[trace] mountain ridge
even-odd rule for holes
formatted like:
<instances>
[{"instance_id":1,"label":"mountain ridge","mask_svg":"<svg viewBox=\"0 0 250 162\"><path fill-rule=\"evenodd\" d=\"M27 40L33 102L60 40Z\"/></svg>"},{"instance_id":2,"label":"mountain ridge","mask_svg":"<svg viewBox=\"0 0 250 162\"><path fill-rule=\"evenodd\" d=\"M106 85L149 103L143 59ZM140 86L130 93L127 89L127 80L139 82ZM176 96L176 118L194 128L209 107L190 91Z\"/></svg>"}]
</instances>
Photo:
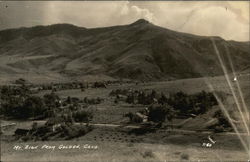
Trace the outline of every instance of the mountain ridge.
<instances>
[{"instance_id":1,"label":"mountain ridge","mask_svg":"<svg viewBox=\"0 0 250 162\"><path fill-rule=\"evenodd\" d=\"M235 69L240 71L248 66L250 62L249 42L226 41L222 38L215 36L211 37L205 36L199 36L186 33L177 32L157 26L145 20L140 19L132 24L99 28L88 28L80 27L70 24L57 24L46 26L37 26L29 28L9 29L0 31L0 75L8 77L10 74L12 77L29 74L27 77L38 76L41 78L47 73L54 74L60 78L65 78L81 79L88 75L99 76L107 76L107 78L126 78L140 80L153 80L176 79L199 77L204 75L208 76L221 75L222 71L216 55L213 49L212 39L214 40L225 61L227 57L226 50L227 47L230 52L234 61ZM229 67L229 62L226 60L226 66Z\"/></svg>"}]
</instances>

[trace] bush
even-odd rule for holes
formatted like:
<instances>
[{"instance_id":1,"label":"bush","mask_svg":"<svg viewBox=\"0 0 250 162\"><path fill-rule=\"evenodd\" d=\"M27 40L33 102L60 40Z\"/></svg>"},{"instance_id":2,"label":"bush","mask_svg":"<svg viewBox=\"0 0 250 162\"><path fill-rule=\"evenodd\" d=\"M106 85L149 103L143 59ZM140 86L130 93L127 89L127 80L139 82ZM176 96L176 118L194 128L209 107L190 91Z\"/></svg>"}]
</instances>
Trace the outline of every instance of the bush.
<instances>
[{"instance_id":1,"label":"bush","mask_svg":"<svg viewBox=\"0 0 250 162\"><path fill-rule=\"evenodd\" d=\"M54 93L49 93L51 94L45 94L43 97L45 105L49 108L54 108L59 107L59 100L60 100L59 96Z\"/></svg>"},{"instance_id":2,"label":"bush","mask_svg":"<svg viewBox=\"0 0 250 162\"><path fill-rule=\"evenodd\" d=\"M167 118L170 122L174 116L173 108L170 106L166 104L164 105L154 104L149 107L148 119L149 121L158 122L164 122L166 119Z\"/></svg>"},{"instance_id":3,"label":"bush","mask_svg":"<svg viewBox=\"0 0 250 162\"><path fill-rule=\"evenodd\" d=\"M142 153L143 158L153 158L155 156L153 152L151 150L147 150L149 151L144 151L146 152Z\"/></svg>"},{"instance_id":4,"label":"bush","mask_svg":"<svg viewBox=\"0 0 250 162\"><path fill-rule=\"evenodd\" d=\"M74 112L72 115L73 119L77 122L90 122L88 121L92 120L93 116L93 112L85 110L81 110Z\"/></svg>"},{"instance_id":5,"label":"bush","mask_svg":"<svg viewBox=\"0 0 250 162\"><path fill-rule=\"evenodd\" d=\"M189 160L189 155L185 153L184 153L182 154L181 155L181 159L184 160Z\"/></svg>"},{"instance_id":6,"label":"bush","mask_svg":"<svg viewBox=\"0 0 250 162\"><path fill-rule=\"evenodd\" d=\"M217 133L224 132L224 127L220 125L214 127L214 132Z\"/></svg>"},{"instance_id":7,"label":"bush","mask_svg":"<svg viewBox=\"0 0 250 162\"><path fill-rule=\"evenodd\" d=\"M219 123L218 124L226 128L232 127L231 126L231 125L228 120L227 118L221 110L219 110L215 112L214 117L216 117L217 118Z\"/></svg>"}]
</instances>

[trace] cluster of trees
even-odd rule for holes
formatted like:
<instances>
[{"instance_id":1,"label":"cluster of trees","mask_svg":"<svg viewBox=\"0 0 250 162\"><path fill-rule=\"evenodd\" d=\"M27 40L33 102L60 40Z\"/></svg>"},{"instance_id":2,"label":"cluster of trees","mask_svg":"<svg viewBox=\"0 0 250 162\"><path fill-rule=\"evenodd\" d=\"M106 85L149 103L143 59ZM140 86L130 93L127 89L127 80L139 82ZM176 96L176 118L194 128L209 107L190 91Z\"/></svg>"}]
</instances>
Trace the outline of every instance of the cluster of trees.
<instances>
[{"instance_id":1,"label":"cluster of trees","mask_svg":"<svg viewBox=\"0 0 250 162\"><path fill-rule=\"evenodd\" d=\"M90 98L86 97L85 96L83 100L76 97L72 97L68 96L62 103L63 106L67 106L68 104L71 108L72 106L76 108L81 106L79 105L88 105L99 104L103 102L104 100L104 99L99 97L95 98Z\"/></svg>"},{"instance_id":2,"label":"cluster of trees","mask_svg":"<svg viewBox=\"0 0 250 162\"><path fill-rule=\"evenodd\" d=\"M107 88L107 84L104 82L94 82L92 86L92 88Z\"/></svg>"},{"instance_id":3,"label":"cluster of trees","mask_svg":"<svg viewBox=\"0 0 250 162\"><path fill-rule=\"evenodd\" d=\"M26 119L28 118L41 116L42 117L47 117L54 108L59 107L59 98L56 94L52 93L53 94L47 94L42 97L35 96L31 96L28 89L24 86L14 88L5 86L6 87L2 87L0 93L1 93L1 97L0 113L8 117L11 117L19 119Z\"/></svg>"},{"instance_id":4,"label":"cluster of trees","mask_svg":"<svg viewBox=\"0 0 250 162\"><path fill-rule=\"evenodd\" d=\"M115 89L117 90L112 90L109 94L109 96L113 96L122 95L128 95L129 91L128 89Z\"/></svg>"},{"instance_id":5,"label":"cluster of trees","mask_svg":"<svg viewBox=\"0 0 250 162\"><path fill-rule=\"evenodd\" d=\"M91 98L85 97L83 101L85 102L83 103L90 104L99 104L103 102L105 100L99 97L95 98Z\"/></svg>"},{"instance_id":6,"label":"cluster of trees","mask_svg":"<svg viewBox=\"0 0 250 162\"><path fill-rule=\"evenodd\" d=\"M159 101L156 99L159 99L159 96L155 90L151 90L153 91L149 94L147 94L144 92L143 91L138 94L138 104L149 105L155 102L157 101L155 100ZM162 94L163 96L163 93Z\"/></svg>"},{"instance_id":7,"label":"cluster of trees","mask_svg":"<svg viewBox=\"0 0 250 162\"><path fill-rule=\"evenodd\" d=\"M179 114L179 115L183 115L194 114L196 115L205 113L208 109L215 105L219 105L216 99L213 94L214 93L202 91L198 93L192 94L187 94L181 91L171 94L167 97L166 95L162 93L158 93L154 90L152 90L150 94L149 92L148 94L143 91L134 91L130 93L127 92L127 97L125 101L128 103L133 104L152 105L150 104L156 103L163 104L161 105L167 104L174 108ZM223 98L224 94L221 93L217 93L220 95L223 101ZM121 93L125 93L125 91L118 91ZM115 94L115 91L112 93Z\"/></svg>"},{"instance_id":8,"label":"cluster of trees","mask_svg":"<svg viewBox=\"0 0 250 162\"><path fill-rule=\"evenodd\" d=\"M81 100L77 98L73 97L69 97L64 101L61 100L58 95L54 93L46 94L42 97L36 96L32 96L28 88L24 86L15 87L3 86L0 91L0 113L7 117L18 119L38 118L43 119L41 118L55 117L55 114L59 114L66 110L73 113L73 120L78 121L87 121L94 116L90 112L78 111L82 108L79 104L84 102L91 103L99 103L102 101L100 98L92 100L86 98L85 100Z\"/></svg>"},{"instance_id":9,"label":"cluster of trees","mask_svg":"<svg viewBox=\"0 0 250 162\"><path fill-rule=\"evenodd\" d=\"M21 78L13 82L17 85L23 85L30 89L34 89L39 91L40 90L52 90L54 92L62 90L73 89L81 89L83 91L88 88L92 87L93 88L106 88L108 83L109 82L83 82L77 81L73 82L61 83L55 83L45 84L35 85L30 83L24 79Z\"/></svg>"},{"instance_id":10,"label":"cluster of trees","mask_svg":"<svg viewBox=\"0 0 250 162\"><path fill-rule=\"evenodd\" d=\"M64 116L59 116L52 118L52 120L48 120L44 125L38 126L37 122L33 123L33 124L31 129L17 129L15 132L15 137L23 141L36 140L43 140L41 141L48 140L67 140L78 137L82 136L93 130L93 128L89 125L77 125L73 123L73 122L69 120L65 120Z\"/></svg>"},{"instance_id":11,"label":"cluster of trees","mask_svg":"<svg viewBox=\"0 0 250 162\"><path fill-rule=\"evenodd\" d=\"M125 117L129 117L130 121L130 122L141 123L145 121L145 122L147 121L157 123L163 123L166 119L170 122L171 122L175 115L175 113L174 108L167 104L156 104L158 103L150 105L148 108L147 108L138 112L134 113L132 113L130 112L124 115Z\"/></svg>"},{"instance_id":12,"label":"cluster of trees","mask_svg":"<svg viewBox=\"0 0 250 162\"><path fill-rule=\"evenodd\" d=\"M217 101L213 94L214 93L204 91L190 95L180 92L176 93L172 95L171 94L169 98L165 99L168 104L172 106L177 110L178 110L180 115L193 114L201 114L205 113L208 109L215 105L218 105Z\"/></svg>"},{"instance_id":13,"label":"cluster of trees","mask_svg":"<svg viewBox=\"0 0 250 162\"><path fill-rule=\"evenodd\" d=\"M151 105L148 109L148 121L152 121L154 122L161 123L165 121L166 119L171 122L175 115L175 111L174 111L173 107L167 104L162 104L164 105L158 104L155 104Z\"/></svg>"}]
</instances>

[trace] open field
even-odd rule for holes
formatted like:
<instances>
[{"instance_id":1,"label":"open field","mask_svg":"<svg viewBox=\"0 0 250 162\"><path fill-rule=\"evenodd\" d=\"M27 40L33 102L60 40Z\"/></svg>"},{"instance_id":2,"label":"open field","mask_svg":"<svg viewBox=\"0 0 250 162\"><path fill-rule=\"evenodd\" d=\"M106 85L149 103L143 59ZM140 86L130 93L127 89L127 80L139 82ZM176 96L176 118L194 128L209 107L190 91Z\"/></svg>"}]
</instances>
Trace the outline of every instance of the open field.
<instances>
[{"instance_id":1,"label":"open field","mask_svg":"<svg viewBox=\"0 0 250 162\"><path fill-rule=\"evenodd\" d=\"M211 148L204 148L195 146L195 144L172 144L146 143L124 142L120 141L114 142L113 140L109 140L91 141L87 140L79 139L79 141L66 141L34 142L18 143L20 142L11 143L13 142L8 143L4 142L1 143L1 148L3 148L1 153L3 161L179 161L183 160L202 161L246 161L248 157L244 151L237 149ZM38 146L38 149L34 150L13 150L14 145L26 146L24 145ZM61 145L79 145L82 147L79 149L57 149ZM55 150L41 149L43 145L55 146L57 148ZM98 149L83 149L86 144L93 146L98 146ZM176 134L175 137L179 137ZM189 138L184 138L187 140ZM180 137L177 139L181 139Z\"/></svg>"}]
</instances>

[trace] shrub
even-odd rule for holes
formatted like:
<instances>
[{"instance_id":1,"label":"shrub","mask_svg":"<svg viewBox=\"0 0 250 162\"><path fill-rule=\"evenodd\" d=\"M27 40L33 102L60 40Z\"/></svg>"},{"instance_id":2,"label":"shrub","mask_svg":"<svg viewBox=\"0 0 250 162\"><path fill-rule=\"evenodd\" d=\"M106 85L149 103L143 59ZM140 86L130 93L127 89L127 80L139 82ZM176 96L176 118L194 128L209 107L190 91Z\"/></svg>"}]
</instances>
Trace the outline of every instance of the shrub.
<instances>
[{"instance_id":1,"label":"shrub","mask_svg":"<svg viewBox=\"0 0 250 162\"><path fill-rule=\"evenodd\" d=\"M130 104L134 104L135 102L135 98L133 94L131 94L127 96L126 102Z\"/></svg>"},{"instance_id":2,"label":"shrub","mask_svg":"<svg viewBox=\"0 0 250 162\"><path fill-rule=\"evenodd\" d=\"M145 151L142 155L143 157L144 158L153 158L155 156L153 152L150 150Z\"/></svg>"},{"instance_id":3,"label":"shrub","mask_svg":"<svg viewBox=\"0 0 250 162\"><path fill-rule=\"evenodd\" d=\"M154 104L149 107L148 119L149 121L158 122L164 122L166 118L170 121L171 121L174 116L173 108L170 106L166 104L164 105Z\"/></svg>"},{"instance_id":4,"label":"shrub","mask_svg":"<svg viewBox=\"0 0 250 162\"><path fill-rule=\"evenodd\" d=\"M224 127L220 125L218 125L214 127L214 132L217 133L224 132Z\"/></svg>"},{"instance_id":5,"label":"shrub","mask_svg":"<svg viewBox=\"0 0 250 162\"><path fill-rule=\"evenodd\" d=\"M126 145L129 147L133 147L134 145L132 142L132 141Z\"/></svg>"},{"instance_id":6,"label":"shrub","mask_svg":"<svg viewBox=\"0 0 250 162\"><path fill-rule=\"evenodd\" d=\"M184 153L182 154L181 155L181 159L184 160L189 160L189 155L185 153Z\"/></svg>"},{"instance_id":7,"label":"shrub","mask_svg":"<svg viewBox=\"0 0 250 162\"><path fill-rule=\"evenodd\" d=\"M43 97L45 105L49 108L52 108L59 107L59 100L60 100L59 96L54 93L49 93L51 94L45 94Z\"/></svg>"},{"instance_id":8,"label":"shrub","mask_svg":"<svg viewBox=\"0 0 250 162\"><path fill-rule=\"evenodd\" d=\"M73 119L77 122L90 122L88 121L92 120L93 116L93 112L85 110L81 110L74 112L72 115Z\"/></svg>"},{"instance_id":9,"label":"shrub","mask_svg":"<svg viewBox=\"0 0 250 162\"><path fill-rule=\"evenodd\" d=\"M231 127L231 125L228 120L227 118L221 110L219 110L215 112L214 117L216 117L218 119L219 123L218 124L226 128Z\"/></svg>"}]
</instances>

